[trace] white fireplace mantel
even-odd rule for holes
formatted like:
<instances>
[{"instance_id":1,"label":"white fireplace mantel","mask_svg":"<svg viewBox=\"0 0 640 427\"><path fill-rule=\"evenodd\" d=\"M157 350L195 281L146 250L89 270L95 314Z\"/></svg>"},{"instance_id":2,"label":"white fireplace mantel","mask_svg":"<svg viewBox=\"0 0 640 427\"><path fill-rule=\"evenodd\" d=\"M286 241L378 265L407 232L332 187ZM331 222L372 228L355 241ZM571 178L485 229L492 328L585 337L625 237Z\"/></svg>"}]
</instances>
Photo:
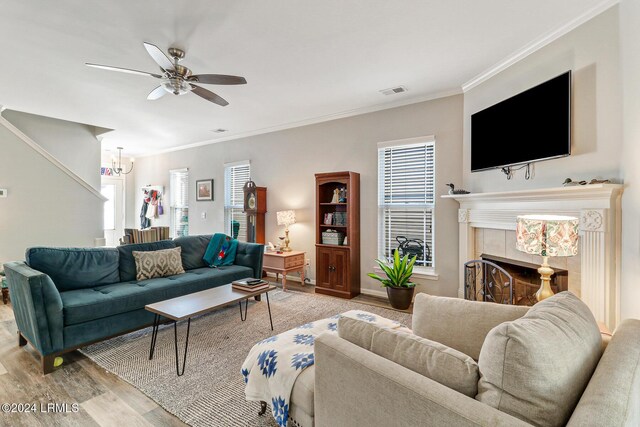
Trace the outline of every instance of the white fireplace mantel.
<instances>
[{"instance_id":1,"label":"white fireplace mantel","mask_svg":"<svg viewBox=\"0 0 640 427\"><path fill-rule=\"evenodd\" d=\"M473 228L483 228L509 230L515 230L517 216L528 214L550 214L574 216L580 218L580 240L579 255L581 259L581 278L580 282L581 298L589 307L598 321L603 322L613 330L619 321L620 251L621 197L624 186L617 184L594 184L589 185L502 192L479 193L460 195L445 195L441 197L454 199L461 204L458 211L460 272L459 296L463 296L464 277L463 264L474 258L474 249L475 245Z\"/></svg>"}]
</instances>

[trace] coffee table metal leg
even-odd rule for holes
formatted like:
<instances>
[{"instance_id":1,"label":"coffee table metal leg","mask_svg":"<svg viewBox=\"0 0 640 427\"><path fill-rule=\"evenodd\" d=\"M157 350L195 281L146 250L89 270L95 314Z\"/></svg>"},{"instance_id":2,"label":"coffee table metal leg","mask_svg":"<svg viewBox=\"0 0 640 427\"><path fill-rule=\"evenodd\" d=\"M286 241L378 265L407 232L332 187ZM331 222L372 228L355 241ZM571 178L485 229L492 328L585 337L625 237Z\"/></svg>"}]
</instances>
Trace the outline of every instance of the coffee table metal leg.
<instances>
[{"instance_id":1,"label":"coffee table metal leg","mask_svg":"<svg viewBox=\"0 0 640 427\"><path fill-rule=\"evenodd\" d=\"M159 325L160 316L157 314L155 314L152 333L150 349L149 358L149 360L152 360L154 353L157 337Z\"/></svg>"},{"instance_id":2,"label":"coffee table metal leg","mask_svg":"<svg viewBox=\"0 0 640 427\"><path fill-rule=\"evenodd\" d=\"M270 322L272 332L274 330L273 325L271 312L270 307L269 297L268 292L265 292L266 297L267 301L268 310Z\"/></svg>"},{"instance_id":3,"label":"coffee table metal leg","mask_svg":"<svg viewBox=\"0 0 640 427\"><path fill-rule=\"evenodd\" d=\"M180 370L179 365L178 347L177 330L177 322L174 322L174 341L175 345L176 367L176 371L178 376L182 376L185 370L188 346L190 328L190 324L191 318L189 318L187 325L187 331L186 335L184 353L183 357L182 370Z\"/></svg>"},{"instance_id":4,"label":"coffee table metal leg","mask_svg":"<svg viewBox=\"0 0 640 427\"><path fill-rule=\"evenodd\" d=\"M239 301L239 302L241 321L245 321L247 318L248 303L248 299L246 299L245 302L245 309L244 316L243 318L242 307L242 300Z\"/></svg>"}]
</instances>

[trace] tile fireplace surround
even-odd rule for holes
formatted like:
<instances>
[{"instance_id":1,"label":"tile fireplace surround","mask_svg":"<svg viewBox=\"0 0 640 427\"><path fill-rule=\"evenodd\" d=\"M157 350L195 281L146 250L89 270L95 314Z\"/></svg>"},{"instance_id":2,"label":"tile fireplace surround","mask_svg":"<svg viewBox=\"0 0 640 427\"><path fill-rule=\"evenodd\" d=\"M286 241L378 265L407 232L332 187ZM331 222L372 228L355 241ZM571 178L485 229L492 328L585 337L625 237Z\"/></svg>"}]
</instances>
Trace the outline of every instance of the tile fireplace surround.
<instances>
[{"instance_id":1,"label":"tile fireplace surround","mask_svg":"<svg viewBox=\"0 0 640 427\"><path fill-rule=\"evenodd\" d=\"M513 259L537 263L537 258L519 253L515 248L516 216L526 214L550 214L580 217L580 229L579 252L577 257L550 259L552 266L569 270L569 290L574 291L591 309L597 321L604 322L612 331L619 322L620 252L621 197L623 186L616 184L595 184L593 185L462 195L446 195L441 197L454 199L461 204L458 211L460 274L458 295L462 298L464 281L463 264L478 257L482 252Z\"/></svg>"}]
</instances>

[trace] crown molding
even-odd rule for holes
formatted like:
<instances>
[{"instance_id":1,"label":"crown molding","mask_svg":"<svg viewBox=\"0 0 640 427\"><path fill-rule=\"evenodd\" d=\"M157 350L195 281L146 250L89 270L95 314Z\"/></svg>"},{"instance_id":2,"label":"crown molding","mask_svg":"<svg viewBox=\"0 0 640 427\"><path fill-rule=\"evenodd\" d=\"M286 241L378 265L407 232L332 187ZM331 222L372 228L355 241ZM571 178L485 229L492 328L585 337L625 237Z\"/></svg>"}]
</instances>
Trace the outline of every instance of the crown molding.
<instances>
[{"instance_id":1,"label":"crown molding","mask_svg":"<svg viewBox=\"0 0 640 427\"><path fill-rule=\"evenodd\" d=\"M462 85L462 93L466 92L486 81L502 71L563 36L612 7L619 3L619 0L604 0L581 15L570 21L558 28L532 41L486 70L471 79Z\"/></svg>"},{"instance_id":2,"label":"crown molding","mask_svg":"<svg viewBox=\"0 0 640 427\"><path fill-rule=\"evenodd\" d=\"M403 99L395 102L388 103L367 107L359 108L289 123L242 132L219 138L158 150L151 151L146 153L138 154L136 158L148 157L166 153L204 146L221 142L245 138L314 124L376 112L385 110L419 103L462 94L460 87L433 93L427 95Z\"/></svg>"}]
</instances>

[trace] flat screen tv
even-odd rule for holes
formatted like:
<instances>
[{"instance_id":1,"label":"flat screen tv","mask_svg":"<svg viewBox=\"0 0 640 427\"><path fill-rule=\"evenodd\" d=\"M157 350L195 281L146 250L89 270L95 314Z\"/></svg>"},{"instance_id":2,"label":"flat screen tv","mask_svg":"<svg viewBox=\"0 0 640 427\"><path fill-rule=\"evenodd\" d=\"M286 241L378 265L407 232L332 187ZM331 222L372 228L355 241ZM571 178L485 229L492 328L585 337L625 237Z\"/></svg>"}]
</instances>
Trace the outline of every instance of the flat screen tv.
<instances>
[{"instance_id":1,"label":"flat screen tv","mask_svg":"<svg viewBox=\"0 0 640 427\"><path fill-rule=\"evenodd\" d=\"M471 116L471 171L473 172L522 164L570 155L571 141L571 70L561 75L476 113Z\"/></svg>"}]
</instances>

